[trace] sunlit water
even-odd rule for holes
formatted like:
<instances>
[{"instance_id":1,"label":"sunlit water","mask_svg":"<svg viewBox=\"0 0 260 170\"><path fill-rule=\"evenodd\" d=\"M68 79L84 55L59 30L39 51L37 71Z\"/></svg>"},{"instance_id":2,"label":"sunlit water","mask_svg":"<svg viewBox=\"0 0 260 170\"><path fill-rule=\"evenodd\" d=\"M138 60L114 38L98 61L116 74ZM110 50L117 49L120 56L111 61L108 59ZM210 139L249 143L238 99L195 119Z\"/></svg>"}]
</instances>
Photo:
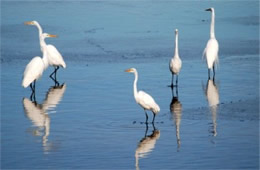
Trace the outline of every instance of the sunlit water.
<instances>
[{"instance_id":1,"label":"sunlit water","mask_svg":"<svg viewBox=\"0 0 260 170\"><path fill-rule=\"evenodd\" d=\"M258 31L259 27L258 2L233 1L225 2L183 2L179 1L151 2L147 1L135 2L105 1L67 2L45 2L2 2L1 45L2 50L1 63L1 169L25 169L62 169L66 168L77 169L213 169L218 168L233 169L244 168L259 169L259 81ZM30 89L21 88L22 74L25 66L33 56L40 55L36 27L24 26L23 21L38 20L46 32L59 35L59 38L46 41L56 45L63 54L68 67L58 71L59 88L55 86L48 76L54 68L48 68L41 79L36 83L36 103L30 100ZM206 64L200 60L209 35L209 13L202 10L213 5L217 13L216 28L216 36L220 44L220 66L217 72L215 81L208 81ZM138 87L152 95L161 109L155 120L154 127L151 123L144 125L145 115L143 109L134 102L132 87L134 76L123 71L132 67L137 68L139 75ZM183 61L183 67L180 74L178 89L169 89L171 77L168 67L168 62L173 53L174 30L178 26L180 34L180 55ZM46 13L36 11L49 9ZM153 115L149 112L149 122ZM178 99L175 91L178 90Z\"/></svg>"}]
</instances>

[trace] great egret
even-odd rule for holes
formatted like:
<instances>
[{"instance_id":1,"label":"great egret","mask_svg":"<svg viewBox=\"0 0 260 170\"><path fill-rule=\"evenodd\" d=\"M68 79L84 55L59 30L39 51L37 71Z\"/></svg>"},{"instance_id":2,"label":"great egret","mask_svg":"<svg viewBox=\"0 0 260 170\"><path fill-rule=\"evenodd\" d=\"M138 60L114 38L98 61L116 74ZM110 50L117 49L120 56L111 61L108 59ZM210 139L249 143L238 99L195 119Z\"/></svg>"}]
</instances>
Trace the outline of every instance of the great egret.
<instances>
[{"instance_id":1,"label":"great egret","mask_svg":"<svg viewBox=\"0 0 260 170\"><path fill-rule=\"evenodd\" d=\"M56 48L56 47L50 44L46 45L46 46L48 61L49 65L53 66L54 67L54 71L50 74L50 78L52 78L55 82L56 84L56 73L60 66L61 67L66 68L66 63L65 63L63 58L59 51ZM42 29L40 25L37 21L28 21L30 22L25 22L26 25L33 25L37 27L39 31L39 36L41 49L42 53L44 51L43 47L45 43L46 44L42 38L41 39ZM53 75L54 73L54 78L52 77Z\"/></svg>"},{"instance_id":2,"label":"great egret","mask_svg":"<svg viewBox=\"0 0 260 170\"><path fill-rule=\"evenodd\" d=\"M43 53L43 58L42 58L38 56L34 57L27 65L24 72L23 76L22 85L25 89L27 86L28 88L29 84L32 90L32 94L36 93L35 92L35 86L36 80L38 80L41 76L42 75L44 70L47 68L48 64L48 60L46 55L45 54L46 52ZM56 37L56 35L52 35L47 33L43 33L41 36L42 39L44 39L48 37Z\"/></svg>"},{"instance_id":3,"label":"great egret","mask_svg":"<svg viewBox=\"0 0 260 170\"><path fill-rule=\"evenodd\" d=\"M135 77L134 84L133 82L133 87L134 97L137 103L138 104L144 109L146 116L146 124L148 120L148 114L147 116L146 110L151 110L153 113L153 119L152 123L154 123L155 115L160 111L160 107L158 105L151 96L143 91L137 91L138 71L134 68L131 68L124 71L127 72L134 73Z\"/></svg>"},{"instance_id":4,"label":"great egret","mask_svg":"<svg viewBox=\"0 0 260 170\"><path fill-rule=\"evenodd\" d=\"M172 80L171 87L173 87L173 83L174 75L176 75L176 86L178 82L178 75L180 71L182 66L182 62L179 56L178 49L178 29L176 29L175 32L175 52L174 57L170 60L169 67L172 74Z\"/></svg>"},{"instance_id":5,"label":"great egret","mask_svg":"<svg viewBox=\"0 0 260 170\"><path fill-rule=\"evenodd\" d=\"M208 68L208 77L210 80L210 70L214 69L213 70L213 77L215 77L215 65L217 65L219 60L218 57L219 46L218 42L215 37L215 29L214 31L215 23L215 15L214 8L208 8L210 9L206 9L206 11L211 11L211 17L210 34L210 38L207 43L205 50L204 48L203 57L207 58L206 59Z\"/></svg>"}]
</instances>

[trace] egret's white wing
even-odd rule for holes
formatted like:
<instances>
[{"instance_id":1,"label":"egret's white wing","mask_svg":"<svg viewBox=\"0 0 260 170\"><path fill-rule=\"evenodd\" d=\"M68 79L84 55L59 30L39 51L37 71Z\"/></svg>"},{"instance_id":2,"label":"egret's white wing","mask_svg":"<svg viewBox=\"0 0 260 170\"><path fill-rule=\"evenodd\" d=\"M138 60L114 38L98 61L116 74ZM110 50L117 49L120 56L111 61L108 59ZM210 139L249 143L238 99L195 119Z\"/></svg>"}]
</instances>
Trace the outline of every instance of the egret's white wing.
<instances>
[{"instance_id":1,"label":"egret's white wing","mask_svg":"<svg viewBox=\"0 0 260 170\"><path fill-rule=\"evenodd\" d=\"M44 70L44 64L41 57L37 56L33 58L27 65L25 69L23 77L22 86L26 88L27 87L35 80L39 79L42 74Z\"/></svg>"},{"instance_id":2,"label":"egret's white wing","mask_svg":"<svg viewBox=\"0 0 260 170\"><path fill-rule=\"evenodd\" d=\"M47 45L48 59L50 65L61 66L64 68L66 68L66 65L61 54L60 53L56 48L55 46L51 45Z\"/></svg>"},{"instance_id":3,"label":"egret's white wing","mask_svg":"<svg viewBox=\"0 0 260 170\"><path fill-rule=\"evenodd\" d=\"M170 69L174 74L178 74L179 73L182 66L182 62L180 58L175 58L175 57L171 59L170 62Z\"/></svg>"},{"instance_id":4,"label":"egret's white wing","mask_svg":"<svg viewBox=\"0 0 260 170\"><path fill-rule=\"evenodd\" d=\"M156 112L159 112L160 108L159 107L154 100L150 95L143 91L139 91L138 94L138 101L137 103L144 107L144 108L149 110L152 109L156 109Z\"/></svg>"},{"instance_id":5,"label":"egret's white wing","mask_svg":"<svg viewBox=\"0 0 260 170\"><path fill-rule=\"evenodd\" d=\"M214 62L217 64L218 64L218 52L219 48L218 43L216 39L211 38L208 42L205 50L205 53L208 65L209 65L209 68L211 68Z\"/></svg>"}]
</instances>

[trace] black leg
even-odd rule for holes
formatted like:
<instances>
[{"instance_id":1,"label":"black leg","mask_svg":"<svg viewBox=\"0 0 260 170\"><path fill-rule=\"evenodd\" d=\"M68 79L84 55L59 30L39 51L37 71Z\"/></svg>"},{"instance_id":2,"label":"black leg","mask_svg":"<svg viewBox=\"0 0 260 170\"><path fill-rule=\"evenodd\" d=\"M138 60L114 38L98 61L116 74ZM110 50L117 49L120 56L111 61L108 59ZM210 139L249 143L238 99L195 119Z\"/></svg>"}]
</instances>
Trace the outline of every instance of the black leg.
<instances>
[{"instance_id":1,"label":"black leg","mask_svg":"<svg viewBox=\"0 0 260 170\"><path fill-rule=\"evenodd\" d=\"M208 79L210 79L210 69L208 69Z\"/></svg>"},{"instance_id":2,"label":"black leg","mask_svg":"<svg viewBox=\"0 0 260 170\"><path fill-rule=\"evenodd\" d=\"M49 77L52 79L53 79L52 75L55 74L56 68L54 68L54 70L50 75Z\"/></svg>"},{"instance_id":3,"label":"black leg","mask_svg":"<svg viewBox=\"0 0 260 170\"><path fill-rule=\"evenodd\" d=\"M148 124L148 116L146 110L144 109L146 117L146 124Z\"/></svg>"},{"instance_id":4,"label":"black leg","mask_svg":"<svg viewBox=\"0 0 260 170\"><path fill-rule=\"evenodd\" d=\"M31 82L30 87L32 91L33 92L34 92L33 85L32 86L33 82L32 84Z\"/></svg>"},{"instance_id":5,"label":"black leg","mask_svg":"<svg viewBox=\"0 0 260 170\"><path fill-rule=\"evenodd\" d=\"M147 136L148 128L148 124L146 124L146 129L144 138L145 137Z\"/></svg>"},{"instance_id":6,"label":"black leg","mask_svg":"<svg viewBox=\"0 0 260 170\"><path fill-rule=\"evenodd\" d=\"M178 75L176 75L176 87L178 84Z\"/></svg>"},{"instance_id":7,"label":"black leg","mask_svg":"<svg viewBox=\"0 0 260 170\"><path fill-rule=\"evenodd\" d=\"M174 96L174 89L175 88L171 87L172 95L173 98Z\"/></svg>"},{"instance_id":8,"label":"black leg","mask_svg":"<svg viewBox=\"0 0 260 170\"><path fill-rule=\"evenodd\" d=\"M33 101L34 91L32 91L30 96L30 100Z\"/></svg>"},{"instance_id":9,"label":"black leg","mask_svg":"<svg viewBox=\"0 0 260 170\"><path fill-rule=\"evenodd\" d=\"M36 101L35 92L36 80L34 80L33 87L34 90L33 95L33 101L35 102Z\"/></svg>"},{"instance_id":10,"label":"black leg","mask_svg":"<svg viewBox=\"0 0 260 170\"><path fill-rule=\"evenodd\" d=\"M58 82L56 77L57 71L59 68L59 66L55 67L54 66L54 71L51 73L49 77L55 82L55 86L59 86L59 82ZM54 73L54 78L53 76Z\"/></svg>"},{"instance_id":11,"label":"black leg","mask_svg":"<svg viewBox=\"0 0 260 170\"><path fill-rule=\"evenodd\" d=\"M153 131L157 130L156 129L154 123L152 123L153 127Z\"/></svg>"},{"instance_id":12,"label":"black leg","mask_svg":"<svg viewBox=\"0 0 260 170\"><path fill-rule=\"evenodd\" d=\"M176 96L178 99L178 85L176 88Z\"/></svg>"},{"instance_id":13,"label":"black leg","mask_svg":"<svg viewBox=\"0 0 260 170\"><path fill-rule=\"evenodd\" d=\"M35 93L35 90L36 80L34 80L34 84L33 87Z\"/></svg>"},{"instance_id":14,"label":"black leg","mask_svg":"<svg viewBox=\"0 0 260 170\"><path fill-rule=\"evenodd\" d=\"M155 113L153 113L153 119L152 123L154 124L155 117Z\"/></svg>"},{"instance_id":15,"label":"black leg","mask_svg":"<svg viewBox=\"0 0 260 170\"><path fill-rule=\"evenodd\" d=\"M174 74L172 74L172 78L171 87L173 87Z\"/></svg>"},{"instance_id":16,"label":"black leg","mask_svg":"<svg viewBox=\"0 0 260 170\"><path fill-rule=\"evenodd\" d=\"M57 81L56 75L57 73L57 69L58 71L59 67L58 65L55 69L55 80Z\"/></svg>"},{"instance_id":17,"label":"black leg","mask_svg":"<svg viewBox=\"0 0 260 170\"><path fill-rule=\"evenodd\" d=\"M215 77L215 66L213 64L213 80Z\"/></svg>"}]
</instances>

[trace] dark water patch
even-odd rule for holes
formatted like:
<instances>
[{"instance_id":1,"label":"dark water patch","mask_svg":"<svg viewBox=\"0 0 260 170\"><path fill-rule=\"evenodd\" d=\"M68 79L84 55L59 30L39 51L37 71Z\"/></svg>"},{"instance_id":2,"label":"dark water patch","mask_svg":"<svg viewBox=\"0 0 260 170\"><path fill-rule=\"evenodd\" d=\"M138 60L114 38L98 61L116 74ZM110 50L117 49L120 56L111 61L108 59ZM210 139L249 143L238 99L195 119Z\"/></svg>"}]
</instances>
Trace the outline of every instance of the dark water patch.
<instances>
[{"instance_id":1,"label":"dark water patch","mask_svg":"<svg viewBox=\"0 0 260 170\"><path fill-rule=\"evenodd\" d=\"M232 40L219 40L220 45L219 56L223 55L224 56L236 56L251 55L255 55L259 53L259 40L241 40L236 39Z\"/></svg>"},{"instance_id":2,"label":"dark water patch","mask_svg":"<svg viewBox=\"0 0 260 170\"><path fill-rule=\"evenodd\" d=\"M230 23L238 24L248 26L252 25L253 26L259 26L259 18L260 20L259 16L244 16L242 17L229 17L220 19L220 20Z\"/></svg>"}]
</instances>

